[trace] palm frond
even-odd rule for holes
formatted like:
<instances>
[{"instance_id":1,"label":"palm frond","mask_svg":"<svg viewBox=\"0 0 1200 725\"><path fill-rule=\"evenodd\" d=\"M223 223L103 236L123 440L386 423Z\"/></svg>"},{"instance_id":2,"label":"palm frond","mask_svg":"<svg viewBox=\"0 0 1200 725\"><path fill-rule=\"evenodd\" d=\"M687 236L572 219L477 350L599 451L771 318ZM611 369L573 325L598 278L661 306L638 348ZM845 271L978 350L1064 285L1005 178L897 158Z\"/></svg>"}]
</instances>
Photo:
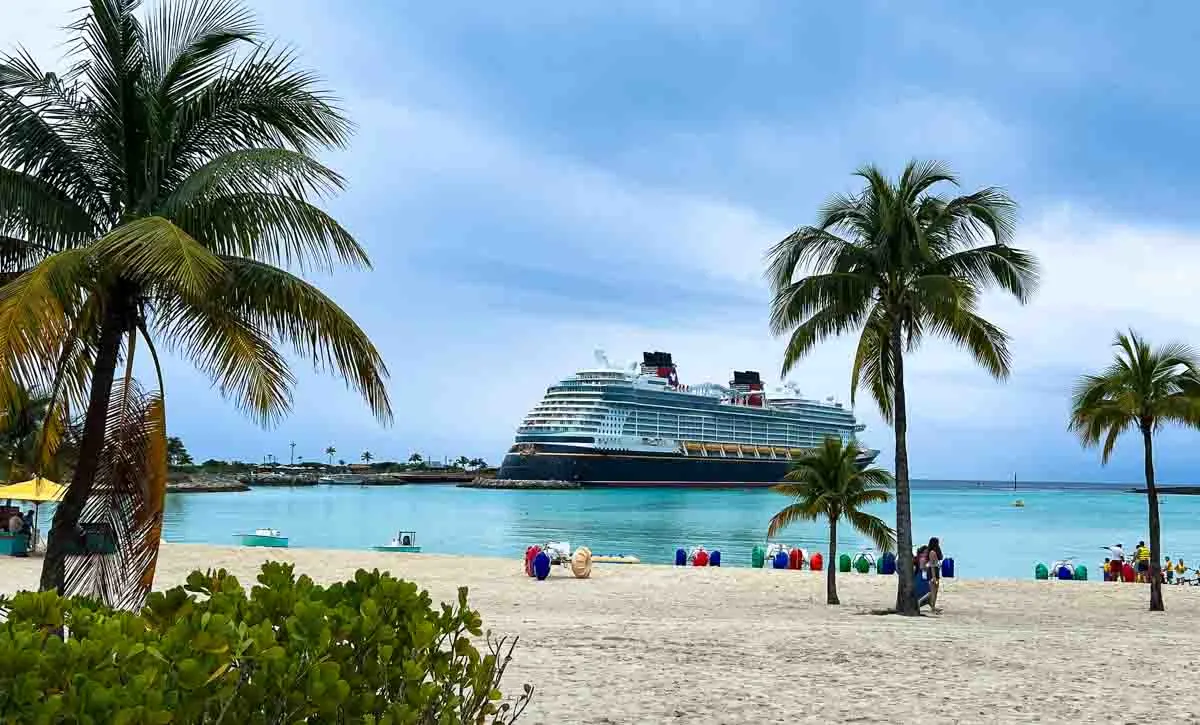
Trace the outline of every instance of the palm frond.
<instances>
[{"instance_id":1,"label":"palm frond","mask_svg":"<svg viewBox=\"0 0 1200 725\"><path fill-rule=\"evenodd\" d=\"M86 299L85 291L92 283L91 255L88 249L73 249L52 255L0 288L0 369L22 384L32 388L51 388L54 375L53 361L57 360L75 318L80 314Z\"/></svg>"},{"instance_id":2,"label":"palm frond","mask_svg":"<svg viewBox=\"0 0 1200 725\"><path fill-rule=\"evenodd\" d=\"M846 518L854 528L868 537L879 550L884 552L893 551L895 547L895 531L879 517L855 510L846 512Z\"/></svg>"},{"instance_id":3,"label":"palm frond","mask_svg":"<svg viewBox=\"0 0 1200 725\"><path fill-rule=\"evenodd\" d=\"M116 381L108 414L105 441L92 491L85 504L80 519L81 523L108 528L115 538L115 551L111 554L81 554L68 556L65 568L65 590L67 594L92 596L111 606L130 608L140 606L152 584L159 543L166 478L166 447L163 409L160 395L144 393L136 383Z\"/></svg>"},{"instance_id":4,"label":"palm frond","mask_svg":"<svg viewBox=\"0 0 1200 725\"><path fill-rule=\"evenodd\" d=\"M87 212L74 200L36 176L0 166L0 234L18 238L52 252L79 246L93 239L97 226Z\"/></svg>"},{"instance_id":5,"label":"palm frond","mask_svg":"<svg viewBox=\"0 0 1200 725\"><path fill-rule=\"evenodd\" d=\"M920 198L924 194L932 187L940 183L958 184L957 178L947 165L942 162L934 160L921 161L912 159L905 167L901 174L898 186L899 197L898 201L905 206L913 206L917 204Z\"/></svg>"},{"instance_id":6,"label":"palm frond","mask_svg":"<svg viewBox=\"0 0 1200 725\"><path fill-rule=\"evenodd\" d=\"M862 251L852 243L821 227L801 227L770 248L766 254L767 267L765 277L775 292L787 287L793 282L797 274L808 271L813 273L832 271L837 260L863 257Z\"/></svg>"},{"instance_id":7,"label":"palm frond","mask_svg":"<svg viewBox=\"0 0 1200 725\"><path fill-rule=\"evenodd\" d=\"M1008 347L1008 336L1002 329L986 320L967 307L945 308L943 299L927 307L936 334L968 350L979 365L983 367L995 378L1002 379L1009 377L1011 369L1011 354Z\"/></svg>"},{"instance_id":8,"label":"palm frond","mask_svg":"<svg viewBox=\"0 0 1200 725\"><path fill-rule=\"evenodd\" d=\"M248 193L278 194L304 200L310 194L325 196L343 188L344 180L340 175L309 156L289 149L271 148L248 148L222 154L203 165L179 183L171 194L162 204L161 211L165 216L174 216L190 206L230 195Z\"/></svg>"},{"instance_id":9,"label":"palm frond","mask_svg":"<svg viewBox=\"0 0 1200 725\"><path fill-rule=\"evenodd\" d=\"M351 267L370 268L370 262L366 252L346 229L324 211L307 202L280 195L247 193L223 197L185 209L177 220L180 225L217 254L251 258L274 266L297 267L302 271L309 269L328 271L335 261Z\"/></svg>"},{"instance_id":10,"label":"palm frond","mask_svg":"<svg viewBox=\"0 0 1200 725\"><path fill-rule=\"evenodd\" d=\"M372 342L353 319L318 289L286 271L250 260L224 258L228 272L225 290L219 297L229 308L242 314L259 330L293 347L297 355L313 360L319 370L335 372L346 380L348 385L361 394L379 420L390 423L392 412L385 381L388 369Z\"/></svg>"},{"instance_id":11,"label":"palm frond","mask_svg":"<svg viewBox=\"0 0 1200 725\"><path fill-rule=\"evenodd\" d=\"M872 280L861 275L849 273L828 273L809 276L778 290L773 298L770 323L773 334L783 334L818 313L828 313L832 316L842 316L856 321L871 300Z\"/></svg>"},{"instance_id":12,"label":"palm frond","mask_svg":"<svg viewBox=\"0 0 1200 725\"><path fill-rule=\"evenodd\" d=\"M222 260L169 220L162 217L143 217L123 225L106 235L91 247L97 259L119 271L120 276L144 287L167 288L191 298L200 298L208 295L213 287L220 282L223 271Z\"/></svg>"},{"instance_id":13,"label":"palm frond","mask_svg":"<svg viewBox=\"0 0 1200 725\"><path fill-rule=\"evenodd\" d=\"M172 148L173 167L193 170L201 165L195 159L207 160L240 149L262 147L288 148L308 154L327 147L342 147L348 139L351 125L322 86L316 74L296 68L294 53L265 46L248 55L192 97L182 100L178 113L177 141Z\"/></svg>"},{"instance_id":14,"label":"palm frond","mask_svg":"<svg viewBox=\"0 0 1200 725\"><path fill-rule=\"evenodd\" d=\"M292 407L292 393L296 380L285 360L275 349L270 336L248 319L245 311L225 304L220 297L189 302L176 298L163 300L156 309L155 325L165 341L167 348L188 359L210 378L223 396L233 399L241 410L265 427L273 427Z\"/></svg>"},{"instance_id":15,"label":"palm frond","mask_svg":"<svg viewBox=\"0 0 1200 725\"><path fill-rule=\"evenodd\" d=\"M816 511L801 504L791 504L777 513L771 518L768 528L767 537L774 537L785 528L800 521L810 521L818 519L824 512Z\"/></svg>"},{"instance_id":16,"label":"palm frond","mask_svg":"<svg viewBox=\"0 0 1200 725\"><path fill-rule=\"evenodd\" d=\"M783 356L782 373L786 375L801 359L819 343L855 328L861 324L862 319L867 316L864 302L863 309L855 311L833 308L826 308L812 315L792 329L790 337Z\"/></svg>"},{"instance_id":17,"label":"palm frond","mask_svg":"<svg viewBox=\"0 0 1200 725\"><path fill-rule=\"evenodd\" d=\"M239 43L254 41L260 31L252 13L237 0L161 0L148 16L145 28L148 62L147 77L161 99L187 97L215 80L228 62L229 52Z\"/></svg>"},{"instance_id":18,"label":"palm frond","mask_svg":"<svg viewBox=\"0 0 1200 725\"><path fill-rule=\"evenodd\" d=\"M878 407L884 420L889 423L893 422L896 367L889 339L890 325L881 306L876 305L869 314L867 323L863 327L852 364L850 385L851 405L855 404L859 388L865 385Z\"/></svg>"},{"instance_id":19,"label":"palm frond","mask_svg":"<svg viewBox=\"0 0 1200 725\"><path fill-rule=\"evenodd\" d=\"M1036 258L1028 252L1003 245L994 244L962 250L941 258L930 265L927 275L942 275L961 280L970 286L982 288L994 285L1008 292L1021 303L1026 303L1031 297L1039 282L1040 274Z\"/></svg>"},{"instance_id":20,"label":"palm frond","mask_svg":"<svg viewBox=\"0 0 1200 725\"><path fill-rule=\"evenodd\" d=\"M144 38L142 27L136 12L141 0L90 0L88 9L67 29L71 32L70 55L78 60L72 74L78 76L88 99L90 131L89 138L91 176L103 190L127 202L136 201L143 191L147 142L151 136L144 99L138 92L143 83L145 67Z\"/></svg>"},{"instance_id":21,"label":"palm frond","mask_svg":"<svg viewBox=\"0 0 1200 725\"><path fill-rule=\"evenodd\" d=\"M73 90L67 90L58 75L43 71L26 51L20 49L14 54L0 55L0 166L12 171L32 174L48 187L56 190L60 197L71 200L89 215L95 217L102 215L106 209L105 198L91 175L88 158L79 147L85 128L82 110Z\"/></svg>"}]
</instances>

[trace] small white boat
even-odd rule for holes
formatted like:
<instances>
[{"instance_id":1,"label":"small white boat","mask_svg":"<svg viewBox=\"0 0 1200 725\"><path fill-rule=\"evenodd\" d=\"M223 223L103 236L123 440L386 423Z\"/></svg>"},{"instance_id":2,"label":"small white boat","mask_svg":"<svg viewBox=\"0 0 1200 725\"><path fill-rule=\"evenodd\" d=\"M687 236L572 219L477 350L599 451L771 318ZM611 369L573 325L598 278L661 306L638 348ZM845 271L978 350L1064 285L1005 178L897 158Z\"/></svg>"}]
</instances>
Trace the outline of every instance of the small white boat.
<instances>
[{"instance_id":1,"label":"small white boat","mask_svg":"<svg viewBox=\"0 0 1200 725\"><path fill-rule=\"evenodd\" d=\"M252 533L246 533L240 535L242 545L246 546L259 547L288 548L288 538L282 535L280 531L272 528L258 528Z\"/></svg>"},{"instance_id":2,"label":"small white boat","mask_svg":"<svg viewBox=\"0 0 1200 725\"><path fill-rule=\"evenodd\" d=\"M332 485L348 485L361 484L365 482L364 476L354 474L332 474L328 475L320 476L317 480L319 484Z\"/></svg>"},{"instance_id":3,"label":"small white boat","mask_svg":"<svg viewBox=\"0 0 1200 725\"><path fill-rule=\"evenodd\" d=\"M416 544L416 536L414 531L401 531L388 544L373 546L372 549L376 551L386 552L409 553L420 553L421 547Z\"/></svg>"}]
</instances>

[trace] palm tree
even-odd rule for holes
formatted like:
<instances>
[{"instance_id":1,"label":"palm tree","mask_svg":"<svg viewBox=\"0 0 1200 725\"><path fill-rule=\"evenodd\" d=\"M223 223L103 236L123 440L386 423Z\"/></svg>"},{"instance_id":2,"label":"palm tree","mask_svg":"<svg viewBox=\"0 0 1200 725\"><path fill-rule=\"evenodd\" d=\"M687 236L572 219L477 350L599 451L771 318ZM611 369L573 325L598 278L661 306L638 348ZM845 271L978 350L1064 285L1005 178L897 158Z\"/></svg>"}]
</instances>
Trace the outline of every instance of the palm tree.
<instances>
[{"instance_id":1,"label":"palm tree","mask_svg":"<svg viewBox=\"0 0 1200 725\"><path fill-rule=\"evenodd\" d=\"M311 201L341 189L344 179L315 159L318 153L345 145L352 127L314 73L296 67L294 53L266 42L250 13L236 0L204 0L163 4L141 16L136 10L141 0L92 0L71 30L72 64L64 75L44 72L25 51L0 57L0 281L0 368L19 384L49 389L57 404L85 411L78 465L64 500L57 508L41 581L42 587L65 590L64 551L93 488L113 417L130 418L136 410L165 417L165 409L132 393L132 361L140 338L158 371L158 396L163 390L155 339L192 362L244 411L266 427L275 424L290 410L295 379L279 345L346 379L383 422L391 418L384 363L367 336L335 303L295 273L326 272L341 264L368 268L367 254L346 230ZM149 530L142 540L124 543L157 554L158 530ZM162 519L151 490L142 518ZM120 396L113 393L121 360L125 366ZM146 470L146 480L166 480L164 475ZM141 557L152 574L155 556ZM0 380L0 398L13 387Z\"/></svg>"},{"instance_id":2,"label":"palm tree","mask_svg":"<svg viewBox=\"0 0 1200 725\"><path fill-rule=\"evenodd\" d=\"M1147 491L1151 582L1150 611L1164 611L1160 570L1160 523L1153 457L1153 435L1163 424L1174 423L1200 429L1200 359L1192 348L1175 342L1155 349L1135 332L1116 334L1113 346L1116 350L1114 361L1100 375L1088 374L1080 378L1073 391L1069 428L1078 434L1085 448L1102 444L1102 463L1108 463L1119 435L1136 428L1141 434L1144 452L1144 470Z\"/></svg>"},{"instance_id":3,"label":"palm tree","mask_svg":"<svg viewBox=\"0 0 1200 725\"><path fill-rule=\"evenodd\" d=\"M333 461L333 457L337 452L334 446L331 445L326 448L324 452L329 457L329 463L332 467Z\"/></svg>"},{"instance_id":4,"label":"palm tree","mask_svg":"<svg viewBox=\"0 0 1200 725\"><path fill-rule=\"evenodd\" d=\"M1011 371L1007 334L977 314L977 301L984 290L996 285L1024 304L1037 284L1037 263L1031 254L1008 246L1014 229L1015 203L1001 190L989 187L953 199L935 193L935 186L958 183L952 173L940 163L912 161L894 182L876 167L866 166L855 173L866 182L858 193L832 196L819 211L816 225L801 227L769 249L767 275L773 291L771 327L776 335L790 335L782 366L783 375L823 340L856 330L861 330L851 372L851 403L860 385L866 387L895 431L896 528L900 571L912 568L912 540L903 353L915 351L927 334L942 337L966 348L995 378L1004 379ZM918 613L911 577L898 577L897 612L914 615Z\"/></svg>"},{"instance_id":5,"label":"palm tree","mask_svg":"<svg viewBox=\"0 0 1200 725\"><path fill-rule=\"evenodd\" d=\"M365 463L369 463L373 458L372 454L368 451L364 451L360 456L361 460Z\"/></svg>"},{"instance_id":6,"label":"palm tree","mask_svg":"<svg viewBox=\"0 0 1200 725\"><path fill-rule=\"evenodd\" d=\"M813 521L823 517L829 522L829 540L827 572L827 604L840 604L836 588L837 522L844 518L858 531L870 538L881 551L891 551L895 543L895 533L883 520L862 510L867 504L888 502L893 478L885 469L875 467L863 468L856 463L863 452L853 440L844 445L838 437L827 437L821 446L798 457L785 477L786 482L772 487L773 491L792 497L795 501L773 516L768 527L768 537L773 537L790 524L800 521Z\"/></svg>"},{"instance_id":7,"label":"palm tree","mask_svg":"<svg viewBox=\"0 0 1200 725\"><path fill-rule=\"evenodd\" d=\"M457 467L465 469L470 464L470 460L468 457L460 455L454 462Z\"/></svg>"},{"instance_id":8,"label":"palm tree","mask_svg":"<svg viewBox=\"0 0 1200 725\"><path fill-rule=\"evenodd\" d=\"M409 464L419 464L423 462L423 456L419 453L414 452L410 456L408 460Z\"/></svg>"}]
</instances>

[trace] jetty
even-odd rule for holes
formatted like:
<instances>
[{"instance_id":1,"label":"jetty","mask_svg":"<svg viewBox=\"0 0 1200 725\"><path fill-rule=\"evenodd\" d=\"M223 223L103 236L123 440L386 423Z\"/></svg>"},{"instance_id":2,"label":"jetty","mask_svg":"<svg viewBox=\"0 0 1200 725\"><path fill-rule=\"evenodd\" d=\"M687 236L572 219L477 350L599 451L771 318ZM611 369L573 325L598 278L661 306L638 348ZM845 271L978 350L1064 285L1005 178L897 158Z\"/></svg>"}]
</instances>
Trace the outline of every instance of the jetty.
<instances>
[{"instance_id":1,"label":"jetty","mask_svg":"<svg viewBox=\"0 0 1200 725\"><path fill-rule=\"evenodd\" d=\"M1191 485L1193 486L1156 486L1156 490L1158 494L1191 495L1200 495L1200 486ZM1143 487L1141 488L1130 488L1125 492L1143 494L1149 493L1147 489Z\"/></svg>"},{"instance_id":2,"label":"jetty","mask_svg":"<svg viewBox=\"0 0 1200 725\"><path fill-rule=\"evenodd\" d=\"M174 476L169 477L166 489L168 493L244 492L251 489L248 485L231 476L192 474L194 475Z\"/></svg>"},{"instance_id":3,"label":"jetty","mask_svg":"<svg viewBox=\"0 0 1200 725\"><path fill-rule=\"evenodd\" d=\"M458 483L458 487L484 489L509 490L573 490L582 488L582 484L576 481L550 480L517 480L477 477L470 481Z\"/></svg>"}]
</instances>

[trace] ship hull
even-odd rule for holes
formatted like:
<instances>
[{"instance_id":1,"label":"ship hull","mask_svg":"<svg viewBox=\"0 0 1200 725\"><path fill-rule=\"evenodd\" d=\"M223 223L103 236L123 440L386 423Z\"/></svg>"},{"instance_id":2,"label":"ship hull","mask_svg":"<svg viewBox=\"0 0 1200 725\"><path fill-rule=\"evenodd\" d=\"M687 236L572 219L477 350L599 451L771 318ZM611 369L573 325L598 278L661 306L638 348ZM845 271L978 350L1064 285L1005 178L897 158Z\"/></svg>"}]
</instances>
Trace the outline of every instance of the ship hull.
<instances>
[{"instance_id":1,"label":"ship hull","mask_svg":"<svg viewBox=\"0 0 1200 725\"><path fill-rule=\"evenodd\" d=\"M557 480L577 482L588 487L673 487L696 488L744 488L767 487L781 482L791 463L787 460L690 456L674 453L634 453L598 450L548 444L535 444L531 452L506 454L496 478L503 480ZM859 459L860 465L869 465L878 453L872 451L869 456Z\"/></svg>"}]
</instances>

